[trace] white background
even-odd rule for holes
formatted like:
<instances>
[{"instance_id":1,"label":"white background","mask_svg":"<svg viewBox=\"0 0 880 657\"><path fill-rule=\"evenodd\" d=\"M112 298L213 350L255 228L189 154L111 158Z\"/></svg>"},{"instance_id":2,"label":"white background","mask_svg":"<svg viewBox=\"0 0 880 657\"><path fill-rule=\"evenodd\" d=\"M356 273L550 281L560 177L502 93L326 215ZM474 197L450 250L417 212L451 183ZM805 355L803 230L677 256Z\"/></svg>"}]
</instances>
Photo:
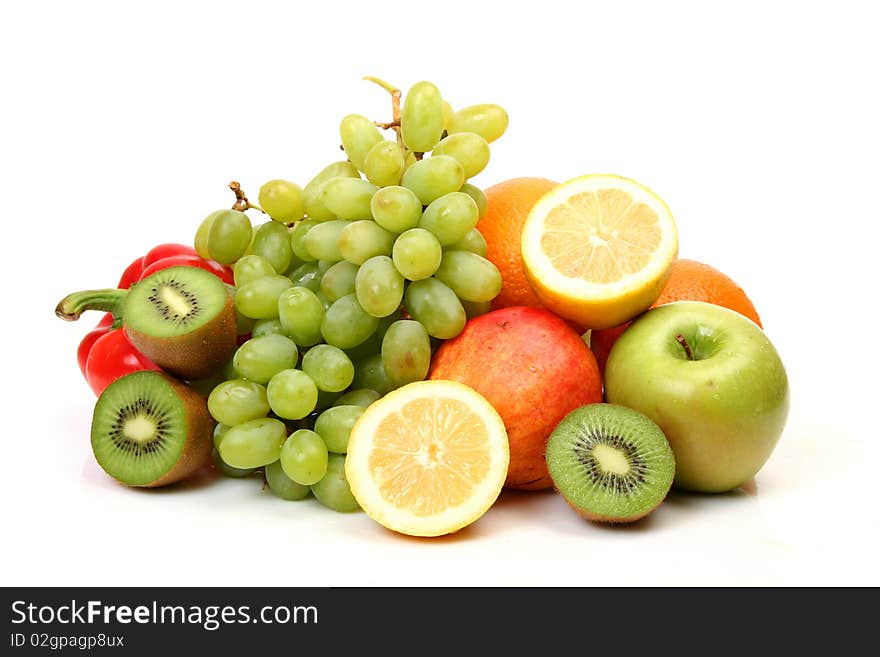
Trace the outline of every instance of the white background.
<instances>
[{"instance_id":1,"label":"white background","mask_svg":"<svg viewBox=\"0 0 880 657\"><path fill-rule=\"evenodd\" d=\"M877 226L880 219L880 146L876 25L865 3L705 3L564 2L482 3L444 0L438 3L184 3L8 2L3 13L0 170L3 232L3 401L0 584L12 585L879 585L878 459ZM76 289L112 286L129 261L159 242L190 242L202 217L233 202L225 184L236 179L254 196L263 181L280 176L302 183L339 156L337 124L350 111L388 121L388 97L363 76L378 75L404 88L421 79L433 80L454 106L497 101L510 111L510 130L494 145L491 165L473 181L484 187L511 177L531 175L563 180L593 171L621 174L644 182L668 202L680 232L680 255L709 263L733 277L749 293L788 369L792 392L791 417L777 449L757 479L757 491L715 496L673 494L649 519L630 528L609 529L582 522L554 493L506 493L481 520L455 536L434 540L402 538L359 514L337 514L311 501L288 503L275 498L255 480L207 480L163 491L130 491L108 480L90 456L88 433L94 397L79 374L74 349L98 315L67 325L52 315L57 300Z\"/></svg>"}]
</instances>

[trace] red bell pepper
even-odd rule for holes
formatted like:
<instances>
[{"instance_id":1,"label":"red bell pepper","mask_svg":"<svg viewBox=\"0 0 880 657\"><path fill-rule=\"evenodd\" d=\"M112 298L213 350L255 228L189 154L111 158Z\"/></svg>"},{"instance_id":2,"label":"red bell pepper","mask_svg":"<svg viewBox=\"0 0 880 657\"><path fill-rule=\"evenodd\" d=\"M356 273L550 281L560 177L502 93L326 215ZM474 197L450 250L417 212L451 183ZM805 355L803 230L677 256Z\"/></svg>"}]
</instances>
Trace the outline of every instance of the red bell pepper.
<instances>
[{"instance_id":1,"label":"red bell pepper","mask_svg":"<svg viewBox=\"0 0 880 657\"><path fill-rule=\"evenodd\" d=\"M105 313L104 317L100 321L97 326L84 336L79 345L77 351L77 358L80 369L84 377L88 379L87 375L86 364L89 353L98 339L105 335L113 329L114 318L112 313Z\"/></svg>"},{"instance_id":2,"label":"red bell pepper","mask_svg":"<svg viewBox=\"0 0 880 657\"><path fill-rule=\"evenodd\" d=\"M164 243L156 246L149 250L142 258L142 266L144 270L153 263L166 258L181 255L187 255L198 256L197 252L192 246L176 243Z\"/></svg>"},{"instance_id":3,"label":"red bell pepper","mask_svg":"<svg viewBox=\"0 0 880 657\"><path fill-rule=\"evenodd\" d=\"M77 350L77 356L78 364L83 375L88 382L86 363L89 353L97 340L113 330L114 319L113 314L108 312L102 318L95 327L82 338ZM117 285L118 289L128 289L135 282L141 278L143 267L143 256L132 261L124 271Z\"/></svg>"},{"instance_id":4,"label":"red bell pepper","mask_svg":"<svg viewBox=\"0 0 880 657\"><path fill-rule=\"evenodd\" d=\"M142 354L131 344L121 327L121 320L117 321L121 297L119 290L109 290L104 296L96 295L90 302L92 308L107 311L99 324L82 339L77 350L77 356L80 368L88 384L96 395L100 395L109 384L123 375L142 370L161 370L152 361ZM83 302L78 300L79 295L69 295L56 307L56 314L67 319L76 319L83 310L75 305ZM66 314L68 306L75 308L75 314Z\"/></svg>"},{"instance_id":5,"label":"red bell pepper","mask_svg":"<svg viewBox=\"0 0 880 657\"><path fill-rule=\"evenodd\" d=\"M214 274L226 283L230 285L234 284L233 272L231 268L211 260L207 260L197 255L183 254L179 254L166 257L152 262L146 265L141 273L139 280L145 278L159 270L175 266L189 266L201 268Z\"/></svg>"},{"instance_id":6,"label":"red bell pepper","mask_svg":"<svg viewBox=\"0 0 880 657\"><path fill-rule=\"evenodd\" d=\"M139 279L143 270L143 257L139 257L130 263L121 276L117 287L121 289L127 289L135 282Z\"/></svg>"},{"instance_id":7,"label":"red bell pepper","mask_svg":"<svg viewBox=\"0 0 880 657\"><path fill-rule=\"evenodd\" d=\"M160 370L160 368L135 348L130 342L121 328L113 328L94 341L87 353L84 366L86 380L96 395L100 395L107 386L119 377L134 372L144 370Z\"/></svg>"}]
</instances>

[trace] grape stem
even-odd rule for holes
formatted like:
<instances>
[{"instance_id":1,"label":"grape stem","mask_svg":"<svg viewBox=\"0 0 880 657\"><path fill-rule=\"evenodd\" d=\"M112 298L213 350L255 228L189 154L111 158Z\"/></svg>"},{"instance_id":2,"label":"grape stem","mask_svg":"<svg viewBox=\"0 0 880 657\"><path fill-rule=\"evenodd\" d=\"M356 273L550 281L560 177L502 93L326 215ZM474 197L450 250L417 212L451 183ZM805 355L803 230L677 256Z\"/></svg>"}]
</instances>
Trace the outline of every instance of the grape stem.
<instances>
[{"instance_id":1,"label":"grape stem","mask_svg":"<svg viewBox=\"0 0 880 657\"><path fill-rule=\"evenodd\" d=\"M362 79L375 83L387 91L391 94L392 104L392 120L389 122L373 122L378 127L384 129L394 129L396 136L398 145L406 151L402 138L401 129L401 90L385 81L373 76L366 76Z\"/></svg>"},{"instance_id":2,"label":"grape stem","mask_svg":"<svg viewBox=\"0 0 880 657\"><path fill-rule=\"evenodd\" d=\"M264 210L258 206L249 202L249 201L241 188L240 183L233 181L228 184L230 190L235 194L236 200L232 207L232 209L244 212L249 209L254 209L266 214Z\"/></svg>"}]
</instances>

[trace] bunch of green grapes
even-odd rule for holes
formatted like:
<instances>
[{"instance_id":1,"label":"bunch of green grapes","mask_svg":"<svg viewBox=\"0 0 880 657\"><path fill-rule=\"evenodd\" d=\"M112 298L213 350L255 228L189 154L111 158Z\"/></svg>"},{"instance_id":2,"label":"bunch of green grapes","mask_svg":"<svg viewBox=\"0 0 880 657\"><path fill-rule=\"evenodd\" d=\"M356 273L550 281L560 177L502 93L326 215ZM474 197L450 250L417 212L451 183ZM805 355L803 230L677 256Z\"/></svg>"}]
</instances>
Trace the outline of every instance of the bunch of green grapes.
<instances>
[{"instance_id":1,"label":"bunch of green grapes","mask_svg":"<svg viewBox=\"0 0 880 657\"><path fill-rule=\"evenodd\" d=\"M300 499L312 493L323 504L340 511L358 508L344 477L344 460L351 428L369 404L395 388L426 378L436 344L460 334L468 318L484 313L501 288L501 273L486 257L486 242L475 226L487 207L483 192L467 181L481 172L490 160L489 144L506 131L508 114L498 105L484 104L453 111L434 84L420 81L409 90L400 109L398 93L383 83L395 99L393 121L378 125L362 115L349 114L340 121L340 137L347 159L327 166L302 188L284 179L268 181L259 191L259 206L272 219L254 229L244 209L220 210L207 217L196 232L195 245L199 254L233 266L235 285L233 291L242 342L208 399L209 410L218 423L215 438L219 467L233 477L262 469L270 489L284 499ZM387 140L378 127L391 131Z\"/></svg>"}]
</instances>

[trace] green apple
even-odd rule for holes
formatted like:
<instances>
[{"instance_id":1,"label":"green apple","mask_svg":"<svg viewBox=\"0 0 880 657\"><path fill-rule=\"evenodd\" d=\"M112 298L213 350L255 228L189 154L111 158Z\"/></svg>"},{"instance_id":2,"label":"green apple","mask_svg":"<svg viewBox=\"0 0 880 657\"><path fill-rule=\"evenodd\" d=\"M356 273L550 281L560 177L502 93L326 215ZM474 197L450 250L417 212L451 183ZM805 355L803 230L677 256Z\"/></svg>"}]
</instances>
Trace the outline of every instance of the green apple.
<instances>
[{"instance_id":1,"label":"green apple","mask_svg":"<svg viewBox=\"0 0 880 657\"><path fill-rule=\"evenodd\" d=\"M722 492L734 489L751 479L769 458L784 428L789 408L789 389L787 375L777 351L762 329L745 316L723 307L696 301L682 301L655 307L637 318L615 343L609 355L605 372L605 394L607 401L640 411L656 422L664 432L673 450L676 462L675 487L703 492Z\"/></svg>"}]
</instances>

